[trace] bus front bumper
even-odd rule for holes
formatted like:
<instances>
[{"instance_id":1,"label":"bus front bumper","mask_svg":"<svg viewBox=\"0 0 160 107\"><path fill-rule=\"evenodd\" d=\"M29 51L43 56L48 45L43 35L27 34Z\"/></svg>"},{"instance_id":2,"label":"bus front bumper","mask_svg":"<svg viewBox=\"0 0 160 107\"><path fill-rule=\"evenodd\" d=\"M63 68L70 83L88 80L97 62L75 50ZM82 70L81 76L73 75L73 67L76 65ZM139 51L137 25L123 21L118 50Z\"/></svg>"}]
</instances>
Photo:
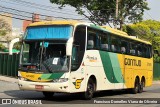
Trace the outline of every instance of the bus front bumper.
<instances>
[{"instance_id":1,"label":"bus front bumper","mask_svg":"<svg viewBox=\"0 0 160 107\"><path fill-rule=\"evenodd\" d=\"M41 91L56 92L62 92L69 93L69 88L68 84L70 83L66 82L59 83L49 82L37 82L27 81L19 80L19 83L18 83L20 90L28 90Z\"/></svg>"}]
</instances>

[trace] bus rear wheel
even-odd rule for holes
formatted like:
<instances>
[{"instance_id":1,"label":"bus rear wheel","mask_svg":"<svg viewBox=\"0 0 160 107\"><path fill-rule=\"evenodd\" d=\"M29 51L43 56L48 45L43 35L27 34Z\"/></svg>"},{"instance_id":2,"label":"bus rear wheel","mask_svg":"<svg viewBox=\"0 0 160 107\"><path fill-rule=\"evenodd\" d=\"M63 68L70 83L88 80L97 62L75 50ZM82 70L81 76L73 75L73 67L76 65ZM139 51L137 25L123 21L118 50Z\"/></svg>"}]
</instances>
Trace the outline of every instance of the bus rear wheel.
<instances>
[{"instance_id":1,"label":"bus rear wheel","mask_svg":"<svg viewBox=\"0 0 160 107\"><path fill-rule=\"evenodd\" d=\"M134 88L132 88L132 93L134 94L138 93L140 85L138 79L136 78L134 86Z\"/></svg>"},{"instance_id":2,"label":"bus rear wheel","mask_svg":"<svg viewBox=\"0 0 160 107\"><path fill-rule=\"evenodd\" d=\"M95 84L93 80L91 79L89 79L87 86L86 92L83 93L83 98L87 100L91 100L93 97L93 95L95 91Z\"/></svg>"},{"instance_id":3,"label":"bus rear wheel","mask_svg":"<svg viewBox=\"0 0 160 107\"><path fill-rule=\"evenodd\" d=\"M52 98L54 94L54 92L43 92L43 95L47 98Z\"/></svg>"},{"instance_id":4,"label":"bus rear wheel","mask_svg":"<svg viewBox=\"0 0 160 107\"><path fill-rule=\"evenodd\" d=\"M143 92L143 87L144 89L145 83L143 79L140 84L138 92L141 93Z\"/></svg>"}]
</instances>

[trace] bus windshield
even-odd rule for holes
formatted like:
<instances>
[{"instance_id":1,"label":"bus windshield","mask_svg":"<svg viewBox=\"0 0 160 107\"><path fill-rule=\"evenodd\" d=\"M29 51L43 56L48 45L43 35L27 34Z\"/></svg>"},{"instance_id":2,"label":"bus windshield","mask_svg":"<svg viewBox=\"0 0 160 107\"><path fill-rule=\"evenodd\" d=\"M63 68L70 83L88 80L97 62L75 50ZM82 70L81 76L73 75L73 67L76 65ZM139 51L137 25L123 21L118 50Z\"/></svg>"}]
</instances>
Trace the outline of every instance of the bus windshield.
<instances>
[{"instance_id":1,"label":"bus windshield","mask_svg":"<svg viewBox=\"0 0 160 107\"><path fill-rule=\"evenodd\" d=\"M24 41L22 48L21 57L20 65L20 69L25 71L29 71L36 72L34 71L41 72L47 72L45 73L52 72L67 72L68 70L69 63L69 59L66 55L66 43L56 43L52 41L53 42L39 41Z\"/></svg>"},{"instance_id":2,"label":"bus windshield","mask_svg":"<svg viewBox=\"0 0 160 107\"><path fill-rule=\"evenodd\" d=\"M73 26L69 25L45 25L41 26L31 26L27 28L23 39L23 43L21 52L20 67L19 69L23 70L21 71L44 72L48 73L49 72L67 72L68 70L69 59L66 55L66 44L68 39L72 36Z\"/></svg>"}]
</instances>

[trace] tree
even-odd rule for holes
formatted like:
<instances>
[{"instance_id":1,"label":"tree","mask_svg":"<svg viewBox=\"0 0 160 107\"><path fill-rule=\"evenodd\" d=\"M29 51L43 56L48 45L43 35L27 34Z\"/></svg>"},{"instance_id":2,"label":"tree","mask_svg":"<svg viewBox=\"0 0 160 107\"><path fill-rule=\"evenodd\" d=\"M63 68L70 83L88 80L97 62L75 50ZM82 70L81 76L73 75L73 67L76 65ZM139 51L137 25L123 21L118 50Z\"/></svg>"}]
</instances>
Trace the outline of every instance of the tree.
<instances>
[{"instance_id":1,"label":"tree","mask_svg":"<svg viewBox=\"0 0 160 107\"><path fill-rule=\"evenodd\" d=\"M60 5L61 9L62 8L66 5L69 5L76 8L76 10L79 14L83 15L87 18L94 23L98 24L99 25L105 25L111 21L115 21L121 25L127 20L129 22L138 22L142 20L142 18L144 10L149 10L148 6L147 8L147 4L146 0L119 0L119 10L118 19L115 20L116 2L116 0L50 0L50 2Z\"/></svg>"},{"instance_id":2,"label":"tree","mask_svg":"<svg viewBox=\"0 0 160 107\"><path fill-rule=\"evenodd\" d=\"M0 40L2 40L2 35L4 40L3 41L7 38L8 35L6 34L9 34L11 31L11 27L4 19L0 19ZM6 49L5 48L4 44L0 43L0 50Z\"/></svg>"},{"instance_id":3,"label":"tree","mask_svg":"<svg viewBox=\"0 0 160 107\"><path fill-rule=\"evenodd\" d=\"M4 45L0 43L0 51L5 49L5 46Z\"/></svg>"},{"instance_id":4,"label":"tree","mask_svg":"<svg viewBox=\"0 0 160 107\"><path fill-rule=\"evenodd\" d=\"M0 36L6 36L9 32L10 34L11 28L11 27L5 20L1 19L0 20Z\"/></svg>"},{"instance_id":5,"label":"tree","mask_svg":"<svg viewBox=\"0 0 160 107\"><path fill-rule=\"evenodd\" d=\"M147 4L146 0L120 0L119 11L119 15L118 17L120 25L120 29L122 29L122 27L125 21L129 22L130 23L134 23L141 22L143 19L144 10L149 10L148 3Z\"/></svg>"},{"instance_id":6,"label":"tree","mask_svg":"<svg viewBox=\"0 0 160 107\"><path fill-rule=\"evenodd\" d=\"M124 31L128 33L129 35L138 36L138 38L145 40L146 40L152 43L152 45L155 50L159 50L160 52L160 23L159 21L151 20L145 20L147 21L143 21L135 24L128 25L124 27Z\"/></svg>"}]
</instances>

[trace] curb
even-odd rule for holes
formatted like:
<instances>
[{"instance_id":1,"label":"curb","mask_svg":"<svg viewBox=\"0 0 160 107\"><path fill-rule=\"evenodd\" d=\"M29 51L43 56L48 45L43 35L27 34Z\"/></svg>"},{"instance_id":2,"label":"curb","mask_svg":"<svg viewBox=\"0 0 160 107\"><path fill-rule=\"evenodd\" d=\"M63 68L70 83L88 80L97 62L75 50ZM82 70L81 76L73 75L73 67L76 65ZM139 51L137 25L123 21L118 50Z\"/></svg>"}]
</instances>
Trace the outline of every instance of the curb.
<instances>
[{"instance_id":1,"label":"curb","mask_svg":"<svg viewBox=\"0 0 160 107\"><path fill-rule=\"evenodd\" d=\"M152 85L153 84L160 84L160 83L159 79L158 81L153 81Z\"/></svg>"}]
</instances>

